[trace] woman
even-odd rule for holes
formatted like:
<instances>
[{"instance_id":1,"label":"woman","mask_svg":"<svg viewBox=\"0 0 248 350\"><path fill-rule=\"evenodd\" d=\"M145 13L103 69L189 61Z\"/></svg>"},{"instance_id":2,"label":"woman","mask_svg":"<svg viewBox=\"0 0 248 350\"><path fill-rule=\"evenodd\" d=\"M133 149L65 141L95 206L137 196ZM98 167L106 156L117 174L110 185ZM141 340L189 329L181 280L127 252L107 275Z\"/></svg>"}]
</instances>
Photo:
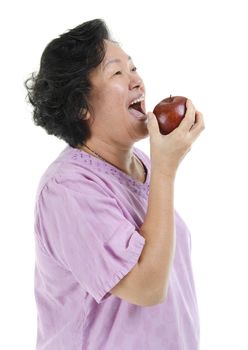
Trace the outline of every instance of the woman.
<instances>
[{"instance_id":1,"label":"woman","mask_svg":"<svg viewBox=\"0 0 248 350\"><path fill-rule=\"evenodd\" d=\"M193 350L199 347L199 328L197 304L190 260L190 234L186 225L174 208L174 182L178 165L204 128L203 117L188 99L186 115L178 128L168 135L161 135L154 114L145 112L145 87L130 57L110 37L107 27L102 20L96 19L85 23L63 34L49 43L42 54L39 73L26 80L29 100L34 107L34 121L46 131L64 140L68 144L42 176L38 187L35 208L35 241L36 245L35 292L38 314L37 349L48 350L132 350L136 349L149 350ZM135 142L150 135L150 157L134 146Z\"/></svg>"}]
</instances>

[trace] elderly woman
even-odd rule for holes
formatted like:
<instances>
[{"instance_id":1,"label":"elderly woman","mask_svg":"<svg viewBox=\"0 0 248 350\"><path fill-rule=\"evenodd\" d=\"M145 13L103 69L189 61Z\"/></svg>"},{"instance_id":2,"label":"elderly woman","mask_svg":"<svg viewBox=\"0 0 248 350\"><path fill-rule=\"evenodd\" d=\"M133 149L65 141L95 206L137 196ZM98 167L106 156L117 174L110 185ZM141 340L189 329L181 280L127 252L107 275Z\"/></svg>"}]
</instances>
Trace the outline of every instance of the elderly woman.
<instances>
[{"instance_id":1,"label":"elderly woman","mask_svg":"<svg viewBox=\"0 0 248 350\"><path fill-rule=\"evenodd\" d=\"M132 60L111 37L104 21L96 19L84 23L52 40L42 54L39 72L25 81L29 102L34 106L33 115L35 124L43 127L47 132L65 141L67 145L47 169L41 178L37 192L35 207L35 239L36 253L35 276L35 295L38 313L37 350L196 350L199 345L199 318L190 258L190 233L185 223L174 208L174 187L176 172L181 161L203 129L204 125L202 114L195 109L191 101L187 100L186 115L179 127L168 135L160 134L157 120L153 113L145 112L145 86ZM148 136L150 141L150 158L133 144Z\"/></svg>"}]
</instances>

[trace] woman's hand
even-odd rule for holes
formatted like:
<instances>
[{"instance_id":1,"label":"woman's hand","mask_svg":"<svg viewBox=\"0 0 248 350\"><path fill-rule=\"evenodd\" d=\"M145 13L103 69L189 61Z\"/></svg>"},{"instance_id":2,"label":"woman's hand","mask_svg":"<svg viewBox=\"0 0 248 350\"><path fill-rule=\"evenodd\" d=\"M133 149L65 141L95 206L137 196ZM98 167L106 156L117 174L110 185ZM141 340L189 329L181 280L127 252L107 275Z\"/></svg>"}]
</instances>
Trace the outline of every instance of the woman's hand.
<instances>
[{"instance_id":1,"label":"woman's hand","mask_svg":"<svg viewBox=\"0 0 248 350\"><path fill-rule=\"evenodd\" d=\"M148 113L148 119L147 126L150 137L150 156L152 167L155 167L168 176L175 177L179 164L185 156L190 150L193 143L204 129L205 127L202 113L196 110L192 102L188 99L186 103L186 108L187 108L185 116L178 127L169 134L164 136L160 132L158 122L156 116L151 112Z\"/></svg>"}]
</instances>

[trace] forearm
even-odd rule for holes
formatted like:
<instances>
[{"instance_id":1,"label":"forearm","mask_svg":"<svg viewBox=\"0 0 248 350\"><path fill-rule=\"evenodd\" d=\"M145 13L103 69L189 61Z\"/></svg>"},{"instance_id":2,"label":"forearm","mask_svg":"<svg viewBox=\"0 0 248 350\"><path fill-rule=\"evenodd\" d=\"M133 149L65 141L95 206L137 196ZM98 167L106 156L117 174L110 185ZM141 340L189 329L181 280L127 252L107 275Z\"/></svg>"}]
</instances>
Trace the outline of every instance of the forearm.
<instances>
[{"instance_id":1,"label":"forearm","mask_svg":"<svg viewBox=\"0 0 248 350\"><path fill-rule=\"evenodd\" d=\"M171 267L174 256L176 242L175 233L174 202L174 184L175 178L172 176L168 176L155 168L151 173L150 188L148 202L148 210L143 224L140 229L140 234L144 237L146 241L139 260L139 264L146 281L150 286L156 288L151 292L164 298L166 297Z\"/></svg>"}]
</instances>

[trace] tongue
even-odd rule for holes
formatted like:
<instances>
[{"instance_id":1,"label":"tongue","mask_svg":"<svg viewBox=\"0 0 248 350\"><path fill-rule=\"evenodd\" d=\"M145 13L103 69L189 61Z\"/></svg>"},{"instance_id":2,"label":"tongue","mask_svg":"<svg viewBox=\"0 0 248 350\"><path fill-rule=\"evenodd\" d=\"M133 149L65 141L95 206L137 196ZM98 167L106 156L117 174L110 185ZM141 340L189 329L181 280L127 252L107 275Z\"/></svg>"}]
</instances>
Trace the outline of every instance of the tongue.
<instances>
[{"instance_id":1,"label":"tongue","mask_svg":"<svg viewBox=\"0 0 248 350\"><path fill-rule=\"evenodd\" d=\"M129 111L134 117L139 118L137 119L143 118L145 117L144 113L142 113L136 109L131 107L130 106Z\"/></svg>"},{"instance_id":2,"label":"tongue","mask_svg":"<svg viewBox=\"0 0 248 350\"><path fill-rule=\"evenodd\" d=\"M129 107L129 111L132 115L138 119L142 119L142 120L146 119L146 117L141 106L141 104L142 103L138 102L134 104L133 104Z\"/></svg>"}]
</instances>

